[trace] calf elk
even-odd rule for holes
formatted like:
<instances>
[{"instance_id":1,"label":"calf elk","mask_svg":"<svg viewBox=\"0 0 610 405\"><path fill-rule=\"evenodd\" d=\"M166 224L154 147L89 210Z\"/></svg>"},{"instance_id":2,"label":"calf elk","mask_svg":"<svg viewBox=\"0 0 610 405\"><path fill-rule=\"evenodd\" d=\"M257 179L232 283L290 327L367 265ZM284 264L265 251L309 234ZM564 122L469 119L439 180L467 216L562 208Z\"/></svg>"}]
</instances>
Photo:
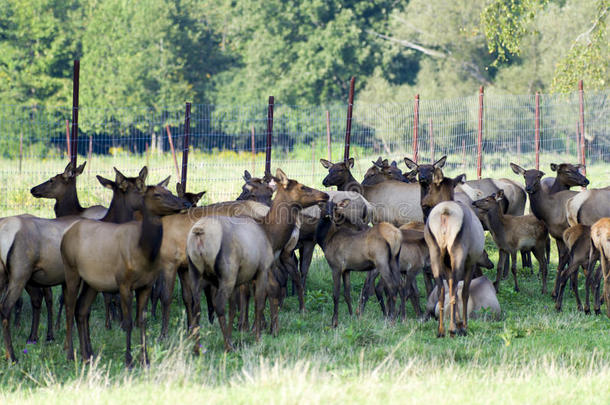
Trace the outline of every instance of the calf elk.
<instances>
[{"instance_id":1,"label":"calf elk","mask_svg":"<svg viewBox=\"0 0 610 405\"><path fill-rule=\"evenodd\" d=\"M594 223L591 228L591 234L592 250L595 249L599 252L604 283L604 300L605 300L607 316L610 317L610 217L605 217Z\"/></svg>"},{"instance_id":2,"label":"calf elk","mask_svg":"<svg viewBox=\"0 0 610 405\"><path fill-rule=\"evenodd\" d=\"M499 319L501 310L494 286L488 278L484 276L480 276L471 280L469 298L467 308L468 316L472 317L473 312L478 311L489 311L494 319ZM436 287L428 298L426 310L426 315L429 316L439 317L440 309L438 301L438 290ZM459 296L461 291L463 291L463 281L460 281L457 286L458 310L464 310L463 306L463 302ZM448 311L448 307L450 298L446 293L444 313ZM445 289L448 289L447 281L443 281Z\"/></svg>"},{"instance_id":3,"label":"calf elk","mask_svg":"<svg viewBox=\"0 0 610 405\"><path fill-rule=\"evenodd\" d=\"M504 214L500 202L504 196L503 189L485 198L473 202L474 206L483 212L481 218L489 230L500 252L497 268L497 274L494 286L498 292L500 281L509 264L509 257L514 280L514 290L518 291L516 255L519 250L532 250L541 268L542 280L542 294L546 294L547 272L547 262L545 256L545 252L547 236L547 230L543 222L537 219L534 215L516 216Z\"/></svg>"}]
</instances>

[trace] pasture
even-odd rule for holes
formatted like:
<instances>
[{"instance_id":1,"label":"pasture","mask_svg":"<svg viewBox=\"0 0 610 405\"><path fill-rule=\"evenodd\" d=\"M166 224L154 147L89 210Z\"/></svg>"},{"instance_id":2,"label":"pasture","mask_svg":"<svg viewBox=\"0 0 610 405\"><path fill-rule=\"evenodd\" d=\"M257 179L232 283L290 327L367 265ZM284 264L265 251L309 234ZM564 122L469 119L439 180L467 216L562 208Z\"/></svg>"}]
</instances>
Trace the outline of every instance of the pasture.
<instances>
[{"instance_id":1,"label":"pasture","mask_svg":"<svg viewBox=\"0 0 610 405\"><path fill-rule=\"evenodd\" d=\"M350 317L341 298L338 329L329 328L332 314L331 270L318 250L308 279L305 315L299 314L296 296L289 297L280 311L280 330L277 339L265 333L260 343L255 342L253 334L234 332L235 353L225 353L220 329L202 320L202 356L192 356L192 343L186 339L184 307L178 289L174 292L169 341L158 342L160 320L148 318L150 367L125 370L123 362L124 334L115 321L111 331L105 330L101 297L94 304L91 321L93 346L98 355L92 365L66 362L64 350L65 321L56 333L56 342L25 345L29 331L30 307L26 298L20 329L13 329L13 339L20 362L10 366L4 359L0 368L0 403L101 403L164 402L259 403L382 402L419 403L436 399L474 403L606 403L610 395L610 322L605 315L587 315L577 311L572 292L567 290L563 313L556 313L551 295L541 296L536 260L533 274L519 265L520 292L515 294L509 281L502 282L498 297L504 313L499 321L471 320L467 337L436 339L436 321L416 321L412 308L408 305L407 321L392 324L382 318L376 299L370 300L362 318ZM65 162L58 159L46 162L26 161L24 173L17 178L2 169L3 216L21 212L52 216L52 201L36 201L26 190L64 168ZM214 157L191 154L189 191L208 190L208 202L237 196L240 174L251 165L249 157L229 159L223 167L211 161ZM113 165L133 175L143 159L95 157L91 175L84 174L78 183L81 204L107 203L107 196L92 174L108 175ZM304 159L287 165L274 161L271 167L281 166L291 178L320 189L326 171L317 163ZM169 155L151 158L152 182L173 173ZM606 186L610 177L608 165L588 166L591 187ZM505 161L505 169L484 170L484 176L507 177L523 183L508 167L508 157L497 156L497 161ZM356 273L352 277L352 301L356 301L365 276ZM371 159L361 157L353 175L360 180ZM558 255L553 247L548 281L554 281ZM488 235L485 246L493 262L497 262L498 252ZM461 167L447 165L446 175L462 173ZM47 330L44 314L39 337ZM486 271L488 278L494 279L496 269ZM1 161L2 168L15 164L11 161ZM230 176L230 181L205 181ZM580 276L581 297L585 284ZM17 183L24 192L16 193ZM60 290L54 287L56 301ZM474 179L474 171L465 170Z\"/></svg>"}]
</instances>

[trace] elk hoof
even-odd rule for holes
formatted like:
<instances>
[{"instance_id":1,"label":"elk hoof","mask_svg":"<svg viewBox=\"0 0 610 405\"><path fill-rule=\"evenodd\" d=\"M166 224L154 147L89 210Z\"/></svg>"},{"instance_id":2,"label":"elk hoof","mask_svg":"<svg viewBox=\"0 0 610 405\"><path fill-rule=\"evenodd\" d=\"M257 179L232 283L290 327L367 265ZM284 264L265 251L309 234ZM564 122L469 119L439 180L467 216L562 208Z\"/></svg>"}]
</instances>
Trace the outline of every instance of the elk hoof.
<instances>
[{"instance_id":1,"label":"elk hoof","mask_svg":"<svg viewBox=\"0 0 610 405\"><path fill-rule=\"evenodd\" d=\"M578 312L583 311L583 309L582 305L577 305L577 310L580 311Z\"/></svg>"},{"instance_id":2,"label":"elk hoof","mask_svg":"<svg viewBox=\"0 0 610 405\"><path fill-rule=\"evenodd\" d=\"M590 309L589 308L585 308L587 309L584 309L584 313L587 315L590 315L591 313Z\"/></svg>"},{"instance_id":3,"label":"elk hoof","mask_svg":"<svg viewBox=\"0 0 610 405\"><path fill-rule=\"evenodd\" d=\"M467 336L467 330L465 328L461 328L457 330L457 335L460 336Z\"/></svg>"},{"instance_id":4,"label":"elk hoof","mask_svg":"<svg viewBox=\"0 0 610 405\"><path fill-rule=\"evenodd\" d=\"M520 290L518 286L515 286L514 289L514 291L518 293L519 291L520 293Z\"/></svg>"},{"instance_id":5,"label":"elk hoof","mask_svg":"<svg viewBox=\"0 0 610 405\"><path fill-rule=\"evenodd\" d=\"M443 338L445 337L445 333L443 332L437 332L437 338Z\"/></svg>"},{"instance_id":6,"label":"elk hoof","mask_svg":"<svg viewBox=\"0 0 610 405\"><path fill-rule=\"evenodd\" d=\"M596 315L601 315L601 311L600 309L596 309L594 310L595 314Z\"/></svg>"},{"instance_id":7,"label":"elk hoof","mask_svg":"<svg viewBox=\"0 0 610 405\"><path fill-rule=\"evenodd\" d=\"M449 332L449 336L450 338L454 338L456 335L456 331L454 331L450 330Z\"/></svg>"}]
</instances>

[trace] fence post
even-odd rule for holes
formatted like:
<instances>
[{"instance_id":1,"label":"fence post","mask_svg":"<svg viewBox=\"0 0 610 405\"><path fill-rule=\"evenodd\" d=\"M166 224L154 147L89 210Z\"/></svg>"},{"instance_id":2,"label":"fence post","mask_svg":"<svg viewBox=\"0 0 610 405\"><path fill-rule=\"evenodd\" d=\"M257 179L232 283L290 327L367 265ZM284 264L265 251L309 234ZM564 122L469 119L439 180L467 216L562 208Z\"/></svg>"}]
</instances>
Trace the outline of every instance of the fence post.
<instances>
[{"instance_id":1,"label":"fence post","mask_svg":"<svg viewBox=\"0 0 610 405\"><path fill-rule=\"evenodd\" d=\"M266 150L265 173L265 177L269 177L271 174L271 167L270 169L271 161L271 153L272 149L271 142L272 144L273 122L274 100L274 96L269 96L268 106L267 129Z\"/></svg>"},{"instance_id":2,"label":"fence post","mask_svg":"<svg viewBox=\"0 0 610 405\"><path fill-rule=\"evenodd\" d=\"M350 143L351 133L351 129L353 106L353 102L355 82L355 77L353 76L350 81L350 86L348 100L347 114L346 131L345 139L344 160L346 163L349 158Z\"/></svg>"},{"instance_id":3,"label":"fence post","mask_svg":"<svg viewBox=\"0 0 610 405\"><path fill-rule=\"evenodd\" d=\"M418 160L418 133L419 111L419 94L415 94L414 115L413 138L413 159L416 164Z\"/></svg>"},{"instance_id":4,"label":"fence post","mask_svg":"<svg viewBox=\"0 0 610 405\"><path fill-rule=\"evenodd\" d=\"M326 110L326 122L327 134L326 132L327 138L327 160L332 162L331 138L330 123L330 114L328 110Z\"/></svg>"},{"instance_id":5,"label":"fence post","mask_svg":"<svg viewBox=\"0 0 610 405\"><path fill-rule=\"evenodd\" d=\"M174 147L172 137L169 126L169 124L166 124L166 129L168 140L174 163L177 177L179 180L180 176L180 172L178 166Z\"/></svg>"},{"instance_id":6,"label":"fence post","mask_svg":"<svg viewBox=\"0 0 610 405\"><path fill-rule=\"evenodd\" d=\"M188 159L190 139L189 140L190 130L191 108L191 103L186 101L185 112L185 118L184 137L183 144L182 165L181 182L183 191L186 191L187 176L188 166Z\"/></svg>"},{"instance_id":7,"label":"fence post","mask_svg":"<svg viewBox=\"0 0 610 405\"><path fill-rule=\"evenodd\" d=\"M477 158L477 178L479 179L481 178L482 160L482 147L483 125L483 119L484 97L484 87L480 85L479 94L479 103L478 126L478 132L477 145L478 149Z\"/></svg>"},{"instance_id":8,"label":"fence post","mask_svg":"<svg viewBox=\"0 0 610 405\"><path fill-rule=\"evenodd\" d=\"M535 97L535 162L536 170L539 170L539 161L540 139L540 123L539 96L539 92L536 92Z\"/></svg>"},{"instance_id":9,"label":"fence post","mask_svg":"<svg viewBox=\"0 0 610 405\"><path fill-rule=\"evenodd\" d=\"M66 135L67 153L68 159L72 160L71 159L72 156L71 151L71 142L70 127L69 120L65 120L66 124Z\"/></svg>"},{"instance_id":10,"label":"fence post","mask_svg":"<svg viewBox=\"0 0 610 405\"><path fill-rule=\"evenodd\" d=\"M80 61L75 59L73 67L73 98L72 121L71 144L71 161L74 167L76 167L77 161L77 155L78 123L79 92L79 79Z\"/></svg>"},{"instance_id":11,"label":"fence post","mask_svg":"<svg viewBox=\"0 0 610 405\"><path fill-rule=\"evenodd\" d=\"M435 158L434 140L433 125L432 118L429 118L429 135L430 141L429 139L430 144L431 154L431 164L435 162L434 156Z\"/></svg>"},{"instance_id":12,"label":"fence post","mask_svg":"<svg viewBox=\"0 0 610 405\"><path fill-rule=\"evenodd\" d=\"M87 164L88 170L88 174L90 174L92 155L92 135L89 135L89 141L88 160L88 166Z\"/></svg>"},{"instance_id":13,"label":"fence post","mask_svg":"<svg viewBox=\"0 0 610 405\"><path fill-rule=\"evenodd\" d=\"M255 148L255 132L254 125L252 125L251 128L251 148L252 168L252 174L254 174L255 166L256 151Z\"/></svg>"},{"instance_id":14,"label":"fence post","mask_svg":"<svg viewBox=\"0 0 610 405\"><path fill-rule=\"evenodd\" d=\"M581 157L580 152L581 154L580 143L580 123L581 122L577 121L576 130L576 137L575 141L577 158L577 162L579 162L581 161Z\"/></svg>"},{"instance_id":15,"label":"fence post","mask_svg":"<svg viewBox=\"0 0 610 405\"><path fill-rule=\"evenodd\" d=\"M580 146L581 150L581 163L583 166L584 175L586 175L586 164L585 141L585 137L584 114L584 99L583 80L579 80L578 84L579 90L579 123L581 135L581 142Z\"/></svg>"}]
</instances>

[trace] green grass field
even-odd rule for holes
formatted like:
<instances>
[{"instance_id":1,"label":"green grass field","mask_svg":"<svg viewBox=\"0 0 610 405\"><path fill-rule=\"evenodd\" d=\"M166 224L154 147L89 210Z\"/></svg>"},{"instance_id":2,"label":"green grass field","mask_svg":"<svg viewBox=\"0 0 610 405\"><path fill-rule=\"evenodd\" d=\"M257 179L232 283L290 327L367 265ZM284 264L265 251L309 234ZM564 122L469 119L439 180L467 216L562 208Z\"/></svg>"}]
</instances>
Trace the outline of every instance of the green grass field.
<instances>
[{"instance_id":1,"label":"green grass field","mask_svg":"<svg viewBox=\"0 0 610 405\"><path fill-rule=\"evenodd\" d=\"M148 335L151 364L149 368L124 369L124 334L115 322L111 331L104 330L103 307L101 297L94 304L91 322L93 347L98 356L92 365L66 361L63 349L65 325L56 333L56 342L25 345L29 330L30 308L26 299L21 328L13 330L13 340L20 362L11 366L3 358L0 364L0 403L98 404L194 402L221 403L377 403L381 402L420 403L427 401L467 401L471 403L608 403L610 396L610 320L605 316L586 315L577 311L572 292L567 289L563 313L557 313L549 295L541 296L537 264L534 259L534 276L519 266L521 292L514 293L510 279L503 282L498 297L504 313L499 321L471 320L468 337L436 339L436 321L421 322L415 319L412 308L408 306L407 322L392 324L383 319L376 301L371 299L362 318L349 317L344 300L340 301L339 328L330 328L332 309L330 268L318 252L308 280L307 313L300 315L296 297L289 297L280 313L280 334L274 339L267 332L258 344L251 333L234 333L235 353L224 354L221 334L217 324L202 323L203 354L197 358L192 355L192 344L185 337L185 315L179 291L175 290L170 327L171 339L159 343L160 320L149 319ZM252 163L246 159L223 168L210 164L205 178L226 176L234 179L229 183L205 182L206 188L220 187L209 194L237 193L240 184L235 172ZM100 169L107 175L111 166L121 161L96 157L94 169L82 186L88 193L80 198L84 205L99 198L93 190L93 173ZM21 201L24 207L51 215L52 202L42 204L26 197L7 193L5 197L15 211L13 201ZM308 172L317 181L300 180L318 186L324 173L320 165L311 173L312 162L286 168L289 177ZM172 165L165 155L151 162L153 180L160 180L172 171ZM608 185L608 167L601 165L588 168L592 186ZM40 162L32 162L33 171L21 178L29 187L46 179ZM352 277L353 303L357 300L365 276L356 273ZM553 286L557 257L553 251L549 282ZM493 261L497 261L497 250L488 237L487 248ZM0 184L24 188L3 174ZM62 161L48 162L47 171L62 168ZM357 167L360 173L369 166L363 157ZM46 334L46 318L43 314L40 338ZM494 174L520 180L509 171ZM197 190L200 183L194 180L188 188ZM197 159L193 159L192 173L196 173ZM581 298L584 298L584 283L581 276ZM495 269L486 273L492 280L495 276ZM134 331L133 343L138 343L138 334ZM454 175L461 171L451 169L447 174ZM163 175L158 167L169 168ZM137 163L128 165L135 172Z\"/></svg>"}]
</instances>

